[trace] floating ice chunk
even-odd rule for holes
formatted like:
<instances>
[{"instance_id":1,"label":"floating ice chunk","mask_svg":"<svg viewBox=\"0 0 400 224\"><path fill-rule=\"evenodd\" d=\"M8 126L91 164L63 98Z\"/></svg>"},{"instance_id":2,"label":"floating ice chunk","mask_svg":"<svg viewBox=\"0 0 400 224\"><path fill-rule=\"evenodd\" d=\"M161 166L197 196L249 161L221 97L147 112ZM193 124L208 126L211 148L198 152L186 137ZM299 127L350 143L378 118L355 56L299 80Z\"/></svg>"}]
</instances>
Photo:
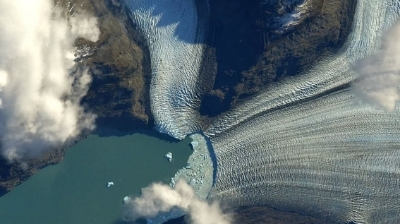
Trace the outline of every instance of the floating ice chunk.
<instances>
[{"instance_id":1,"label":"floating ice chunk","mask_svg":"<svg viewBox=\"0 0 400 224\"><path fill-rule=\"evenodd\" d=\"M172 160L172 153L170 152L168 152L164 157L168 159L170 163Z\"/></svg>"},{"instance_id":2,"label":"floating ice chunk","mask_svg":"<svg viewBox=\"0 0 400 224\"><path fill-rule=\"evenodd\" d=\"M130 202L131 198L129 196L125 196L123 199L123 203L125 204Z\"/></svg>"},{"instance_id":3,"label":"floating ice chunk","mask_svg":"<svg viewBox=\"0 0 400 224\"><path fill-rule=\"evenodd\" d=\"M198 146L198 142L197 141L193 141L190 143L193 149L194 149Z\"/></svg>"},{"instance_id":4,"label":"floating ice chunk","mask_svg":"<svg viewBox=\"0 0 400 224\"><path fill-rule=\"evenodd\" d=\"M198 184L199 183L201 183L195 178L191 179L191 180L189 184L192 186L194 186Z\"/></svg>"},{"instance_id":5,"label":"floating ice chunk","mask_svg":"<svg viewBox=\"0 0 400 224\"><path fill-rule=\"evenodd\" d=\"M176 183L174 178L171 178L171 182L172 186L175 186Z\"/></svg>"},{"instance_id":6,"label":"floating ice chunk","mask_svg":"<svg viewBox=\"0 0 400 224\"><path fill-rule=\"evenodd\" d=\"M114 182L108 182L107 185L107 187L110 187L114 185Z\"/></svg>"}]
</instances>

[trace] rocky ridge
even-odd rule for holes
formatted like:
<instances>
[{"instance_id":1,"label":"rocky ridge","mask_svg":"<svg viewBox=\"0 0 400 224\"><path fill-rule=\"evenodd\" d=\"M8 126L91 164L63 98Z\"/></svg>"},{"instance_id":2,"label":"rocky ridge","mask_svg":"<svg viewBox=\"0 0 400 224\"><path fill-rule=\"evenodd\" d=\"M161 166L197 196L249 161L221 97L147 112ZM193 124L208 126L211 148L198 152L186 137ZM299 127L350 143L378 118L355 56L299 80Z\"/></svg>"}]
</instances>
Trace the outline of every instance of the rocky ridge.
<instances>
[{"instance_id":1,"label":"rocky ridge","mask_svg":"<svg viewBox=\"0 0 400 224\"><path fill-rule=\"evenodd\" d=\"M293 9L289 8L278 12L286 0L263 1L269 3L263 4L256 0L247 1L237 0L221 0L211 2L211 22L214 32L212 45L216 50L217 73L213 89L203 98L200 112L204 115L211 117L216 116L234 106L249 97L261 91L266 91L265 85L281 81L284 77L297 75L310 67L325 56L333 54L341 49L351 28L356 5L356 0L345 1L341 0L309 0L309 6L301 21L289 30L282 31L280 27L275 25L278 18L285 14L290 14Z\"/></svg>"}]
</instances>

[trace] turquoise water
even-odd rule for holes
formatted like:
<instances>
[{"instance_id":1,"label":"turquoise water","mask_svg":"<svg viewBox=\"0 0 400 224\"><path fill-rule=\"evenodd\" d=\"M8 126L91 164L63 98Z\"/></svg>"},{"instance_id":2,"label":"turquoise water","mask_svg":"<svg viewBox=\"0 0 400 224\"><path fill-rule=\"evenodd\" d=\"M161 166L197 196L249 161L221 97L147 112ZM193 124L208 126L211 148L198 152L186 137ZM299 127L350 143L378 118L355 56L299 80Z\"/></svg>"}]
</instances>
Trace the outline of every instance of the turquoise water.
<instances>
[{"instance_id":1,"label":"turquoise water","mask_svg":"<svg viewBox=\"0 0 400 224\"><path fill-rule=\"evenodd\" d=\"M155 181L169 183L170 179L178 170L186 165L186 161L192 151L189 145L191 139L186 139L180 142L171 142L147 135L141 134L134 134L121 137L101 137L93 135L79 142L68 150L64 159L61 163L47 167L41 170L28 180L0 199L0 224L87 224L91 223L108 224L118 223L122 213L122 200L125 195L140 195L140 189ZM173 160L170 164L163 156L168 152L173 152ZM112 181L116 184L107 189L107 181Z\"/></svg>"}]
</instances>

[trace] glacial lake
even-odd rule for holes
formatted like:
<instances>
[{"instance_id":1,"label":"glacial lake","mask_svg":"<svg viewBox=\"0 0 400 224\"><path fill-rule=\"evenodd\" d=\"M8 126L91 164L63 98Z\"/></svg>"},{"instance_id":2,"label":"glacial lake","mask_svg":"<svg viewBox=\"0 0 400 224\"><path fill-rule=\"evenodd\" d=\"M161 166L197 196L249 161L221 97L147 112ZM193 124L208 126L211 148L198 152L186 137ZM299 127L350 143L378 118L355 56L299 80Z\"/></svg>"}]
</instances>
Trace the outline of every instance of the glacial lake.
<instances>
[{"instance_id":1,"label":"glacial lake","mask_svg":"<svg viewBox=\"0 0 400 224\"><path fill-rule=\"evenodd\" d=\"M191 139L187 138L179 142L169 141L154 132L149 132L145 134L138 133L122 136L101 137L97 135L92 135L69 148L62 162L56 165L49 166L39 171L29 179L4 196L0 198L0 223L9 224L87 224L93 223L100 224L115 224L120 223L122 211L122 202L125 195L136 196L140 194L140 189L154 182L162 182L168 184L177 171L186 165L187 160L192 151L190 145ZM173 159L171 163L163 156L172 151ZM113 186L107 188L107 182L114 182Z\"/></svg>"}]
</instances>

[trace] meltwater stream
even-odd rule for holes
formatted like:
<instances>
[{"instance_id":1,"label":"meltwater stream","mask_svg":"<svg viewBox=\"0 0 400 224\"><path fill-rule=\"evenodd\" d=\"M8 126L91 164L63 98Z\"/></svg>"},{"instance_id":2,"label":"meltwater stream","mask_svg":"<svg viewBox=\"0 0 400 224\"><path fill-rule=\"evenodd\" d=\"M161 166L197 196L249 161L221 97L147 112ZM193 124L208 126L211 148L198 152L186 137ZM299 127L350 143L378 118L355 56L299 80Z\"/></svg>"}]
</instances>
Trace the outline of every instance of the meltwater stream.
<instances>
[{"instance_id":1,"label":"meltwater stream","mask_svg":"<svg viewBox=\"0 0 400 224\"><path fill-rule=\"evenodd\" d=\"M400 223L400 166L400 108L396 108L395 112L389 113L360 101L347 87L358 77L351 70L352 64L359 59L371 54L378 48L382 34L397 21L400 13L400 2L396 0L358 0L353 27L346 44L338 54L325 59L300 76L285 80L219 117L204 133L211 142L210 160L215 155L214 178L209 200L217 199L228 205L266 205L276 208L308 214L335 222L378 223ZM152 108L159 130L178 138L190 134L201 126L197 116L197 76L201 47L193 40L202 36L196 30L196 5L194 0L144 1L126 0L133 22L137 24L148 41L151 56L153 75L151 90ZM181 27L185 27L186 33L182 36Z\"/></svg>"}]
</instances>

